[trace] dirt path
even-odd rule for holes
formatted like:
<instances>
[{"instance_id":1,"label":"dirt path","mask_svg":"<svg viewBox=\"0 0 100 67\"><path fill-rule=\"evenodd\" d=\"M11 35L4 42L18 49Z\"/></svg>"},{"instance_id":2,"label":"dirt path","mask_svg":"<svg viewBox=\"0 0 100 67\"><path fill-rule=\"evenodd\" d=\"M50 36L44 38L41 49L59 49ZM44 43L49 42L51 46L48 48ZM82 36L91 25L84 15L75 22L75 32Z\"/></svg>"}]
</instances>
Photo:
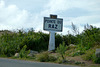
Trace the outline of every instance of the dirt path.
<instances>
[{"instance_id":1,"label":"dirt path","mask_svg":"<svg viewBox=\"0 0 100 67\"><path fill-rule=\"evenodd\" d=\"M82 67L100 67L100 64L95 64L91 61L87 61L83 60L80 56L76 56L74 57L66 57L67 60L74 60L80 62L84 62L85 64L86 65Z\"/></svg>"}]
</instances>

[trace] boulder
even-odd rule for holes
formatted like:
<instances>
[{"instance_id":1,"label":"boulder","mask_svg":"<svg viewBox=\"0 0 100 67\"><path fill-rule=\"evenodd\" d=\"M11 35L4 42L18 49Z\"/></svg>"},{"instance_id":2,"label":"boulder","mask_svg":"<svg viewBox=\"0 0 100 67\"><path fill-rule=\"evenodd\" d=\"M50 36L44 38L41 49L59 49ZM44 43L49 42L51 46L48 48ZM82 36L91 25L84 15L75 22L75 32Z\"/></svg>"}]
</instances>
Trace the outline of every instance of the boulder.
<instances>
[{"instance_id":1,"label":"boulder","mask_svg":"<svg viewBox=\"0 0 100 67\"><path fill-rule=\"evenodd\" d=\"M36 54L38 54L38 51L36 51L30 50L30 53L27 55L31 57L35 55Z\"/></svg>"},{"instance_id":2,"label":"boulder","mask_svg":"<svg viewBox=\"0 0 100 67\"><path fill-rule=\"evenodd\" d=\"M15 53L14 57L15 55L15 57L19 57L19 53Z\"/></svg>"},{"instance_id":3,"label":"boulder","mask_svg":"<svg viewBox=\"0 0 100 67\"><path fill-rule=\"evenodd\" d=\"M100 49L96 49L95 56L96 54L96 57L100 58Z\"/></svg>"}]
</instances>

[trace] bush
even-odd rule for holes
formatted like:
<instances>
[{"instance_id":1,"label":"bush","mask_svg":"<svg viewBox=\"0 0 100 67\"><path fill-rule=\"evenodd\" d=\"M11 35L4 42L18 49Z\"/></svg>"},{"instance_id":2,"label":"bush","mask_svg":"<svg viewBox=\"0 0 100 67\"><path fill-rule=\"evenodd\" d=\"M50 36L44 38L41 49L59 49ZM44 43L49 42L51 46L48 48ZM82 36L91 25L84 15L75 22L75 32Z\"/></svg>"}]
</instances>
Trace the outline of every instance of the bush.
<instances>
[{"instance_id":1,"label":"bush","mask_svg":"<svg viewBox=\"0 0 100 67\"><path fill-rule=\"evenodd\" d=\"M72 54L72 57L82 55L85 53L83 52L79 51L81 52L76 52Z\"/></svg>"},{"instance_id":2,"label":"bush","mask_svg":"<svg viewBox=\"0 0 100 67\"><path fill-rule=\"evenodd\" d=\"M82 64L83 63L76 61L78 62L75 62L76 65Z\"/></svg>"},{"instance_id":3,"label":"bush","mask_svg":"<svg viewBox=\"0 0 100 67\"><path fill-rule=\"evenodd\" d=\"M48 52L44 52L38 55L36 55L37 60L41 62L50 62L48 61L53 62L57 60L54 56L50 56L50 54Z\"/></svg>"},{"instance_id":4,"label":"bush","mask_svg":"<svg viewBox=\"0 0 100 67\"><path fill-rule=\"evenodd\" d=\"M20 52L19 55L20 58L27 58L28 53L29 55L30 50L28 51L26 51L27 46L26 45L24 46L23 47Z\"/></svg>"},{"instance_id":5,"label":"bush","mask_svg":"<svg viewBox=\"0 0 100 67\"><path fill-rule=\"evenodd\" d=\"M95 56L97 55L93 54L92 59L93 62L99 64L100 64L100 56L99 58Z\"/></svg>"},{"instance_id":6,"label":"bush","mask_svg":"<svg viewBox=\"0 0 100 67\"><path fill-rule=\"evenodd\" d=\"M100 48L100 46L96 45L98 46L95 46L95 47L88 50L87 50L85 54L83 55L82 56L83 59L86 60L90 61L91 60L95 63L96 63L100 64L100 58L96 57L95 52L96 48Z\"/></svg>"},{"instance_id":7,"label":"bush","mask_svg":"<svg viewBox=\"0 0 100 67\"><path fill-rule=\"evenodd\" d=\"M49 56L48 52L44 52L46 53L41 53L41 54L37 56L37 60L41 62L48 62L49 60Z\"/></svg>"},{"instance_id":8,"label":"bush","mask_svg":"<svg viewBox=\"0 0 100 67\"><path fill-rule=\"evenodd\" d=\"M29 30L28 32L24 32L24 30L20 30L17 32L13 32L15 31L9 32L2 32L2 36L0 31L0 54L5 55L10 57L14 55L15 53L19 53L23 47L24 46L26 45L27 47L26 51L27 50L33 50L38 51L47 50L48 48L49 34L47 34L40 32L34 32L34 30Z\"/></svg>"},{"instance_id":9,"label":"bush","mask_svg":"<svg viewBox=\"0 0 100 67\"><path fill-rule=\"evenodd\" d=\"M53 62L57 60L57 58L53 56L50 56L49 54L49 61Z\"/></svg>"},{"instance_id":10,"label":"bush","mask_svg":"<svg viewBox=\"0 0 100 67\"><path fill-rule=\"evenodd\" d=\"M59 47L58 46L56 52L60 54L61 55L63 60L65 60L65 57L64 56L66 51L68 47L64 45L66 44L63 42L63 44L60 44Z\"/></svg>"},{"instance_id":11,"label":"bush","mask_svg":"<svg viewBox=\"0 0 100 67\"><path fill-rule=\"evenodd\" d=\"M17 34L13 33L9 34L10 33L5 32L7 33L4 32L0 38L0 54L5 55L9 57L13 56L16 52L18 52L20 48L19 47L19 43L16 36L15 35ZM16 40L15 41L15 39L16 39Z\"/></svg>"},{"instance_id":12,"label":"bush","mask_svg":"<svg viewBox=\"0 0 100 67\"><path fill-rule=\"evenodd\" d=\"M94 53L95 55L95 49L89 49L91 50L87 50L86 54L85 54L81 57L85 60L92 60L93 56Z\"/></svg>"},{"instance_id":13,"label":"bush","mask_svg":"<svg viewBox=\"0 0 100 67\"><path fill-rule=\"evenodd\" d=\"M63 42L63 38L60 34L56 34L55 37L55 46L56 48L60 45L59 44Z\"/></svg>"}]
</instances>

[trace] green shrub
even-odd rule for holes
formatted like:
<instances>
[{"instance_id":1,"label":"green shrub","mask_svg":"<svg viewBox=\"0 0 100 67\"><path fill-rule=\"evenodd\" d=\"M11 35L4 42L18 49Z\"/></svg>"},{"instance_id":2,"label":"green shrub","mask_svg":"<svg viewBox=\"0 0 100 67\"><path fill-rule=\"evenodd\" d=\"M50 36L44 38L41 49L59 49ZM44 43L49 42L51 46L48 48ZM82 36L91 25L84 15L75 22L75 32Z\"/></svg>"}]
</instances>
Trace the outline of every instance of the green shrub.
<instances>
[{"instance_id":1,"label":"green shrub","mask_svg":"<svg viewBox=\"0 0 100 67\"><path fill-rule=\"evenodd\" d=\"M55 37L55 47L57 48L58 47L61 42L62 44L63 39L61 35L60 34L56 34Z\"/></svg>"},{"instance_id":2,"label":"green shrub","mask_svg":"<svg viewBox=\"0 0 100 67\"><path fill-rule=\"evenodd\" d=\"M47 52L44 52L38 55L36 55L37 60L41 62L50 62L48 61L52 62L56 61L56 58L53 56L49 56L51 55Z\"/></svg>"},{"instance_id":3,"label":"green shrub","mask_svg":"<svg viewBox=\"0 0 100 67\"><path fill-rule=\"evenodd\" d=\"M94 62L98 64L100 64L100 58L96 58L96 60Z\"/></svg>"},{"instance_id":4,"label":"green shrub","mask_svg":"<svg viewBox=\"0 0 100 67\"><path fill-rule=\"evenodd\" d=\"M81 64L82 63L78 61L74 63L76 64L77 65Z\"/></svg>"},{"instance_id":5,"label":"green shrub","mask_svg":"<svg viewBox=\"0 0 100 67\"><path fill-rule=\"evenodd\" d=\"M7 57L7 56L2 54L1 56L0 54L0 57Z\"/></svg>"},{"instance_id":6,"label":"green shrub","mask_svg":"<svg viewBox=\"0 0 100 67\"><path fill-rule=\"evenodd\" d=\"M83 56L82 54L82 58L85 60L89 60L87 61L91 60L95 63L96 63L100 64L100 58L96 57L95 52L96 48L100 48L100 46L95 46L95 47L88 50L86 52Z\"/></svg>"},{"instance_id":7,"label":"green shrub","mask_svg":"<svg viewBox=\"0 0 100 67\"><path fill-rule=\"evenodd\" d=\"M26 45L24 46L23 47L20 52L19 55L20 58L27 58L28 53L29 55L30 50L28 51L26 51L27 46Z\"/></svg>"},{"instance_id":8,"label":"green shrub","mask_svg":"<svg viewBox=\"0 0 100 67\"><path fill-rule=\"evenodd\" d=\"M63 42L63 44L60 44L59 47L58 46L56 52L60 54L61 55L63 60L65 60L65 57L64 56L66 51L68 47L64 45L66 44Z\"/></svg>"},{"instance_id":9,"label":"green shrub","mask_svg":"<svg viewBox=\"0 0 100 67\"><path fill-rule=\"evenodd\" d=\"M95 54L95 49L91 49L89 50L86 51L86 54L83 55L82 58L85 60L92 60L93 56L94 52Z\"/></svg>"},{"instance_id":10,"label":"green shrub","mask_svg":"<svg viewBox=\"0 0 100 67\"><path fill-rule=\"evenodd\" d=\"M24 46L26 45L27 47L26 51L27 50L33 50L38 51L47 50L48 48L49 34L47 34L40 32L35 32L32 30L27 31L29 32L24 32L24 30L20 30L17 32L13 32L15 31L9 32L2 32L2 35L0 35L0 54L4 55L9 56L9 57L14 55L15 53L19 53L23 47Z\"/></svg>"},{"instance_id":11,"label":"green shrub","mask_svg":"<svg viewBox=\"0 0 100 67\"><path fill-rule=\"evenodd\" d=\"M37 60L41 62L48 62L49 60L49 56L48 52L44 52L46 53L41 53L41 54L37 56Z\"/></svg>"},{"instance_id":12,"label":"green shrub","mask_svg":"<svg viewBox=\"0 0 100 67\"><path fill-rule=\"evenodd\" d=\"M96 57L95 53L94 55L93 53L92 60L93 62L99 64L100 64L100 57Z\"/></svg>"},{"instance_id":13,"label":"green shrub","mask_svg":"<svg viewBox=\"0 0 100 67\"><path fill-rule=\"evenodd\" d=\"M62 61L62 57L58 57L56 61L57 63L61 64L63 60Z\"/></svg>"},{"instance_id":14,"label":"green shrub","mask_svg":"<svg viewBox=\"0 0 100 67\"><path fill-rule=\"evenodd\" d=\"M85 53L83 52L79 51L81 52L76 52L72 54L72 57L82 55Z\"/></svg>"},{"instance_id":15,"label":"green shrub","mask_svg":"<svg viewBox=\"0 0 100 67\"><path fill-rule=\"evenodd\" d=\"M57 58L53 56L50 56L49 54L49 61L53 62L57 60Z\"/></svg>"},{"instance_id":16,"label":"green shrub","mask_svg":"<svg viewBox=\"0 0 100 67\"><path fill-rule=\"evenodd\" d=\"M13 56L19 48L18 45L9 43L3 42L0 46L0 54L5 55L9 57Z\"/></svg>"},{"instance_id":17,"label":"green shrub","mask_svg":"<svg viewBox=\"0 0 100 67\"><path fill-rule=\"evenodd\" d=\"M37 51L41 52L39 51L44 51L48 49L49 35L39 31L40 32L33 32L35 31L31 28L28 32L26 32L23 30L19 30L18 32L10 31L1 31L0 34L2 33L2 35L0 35L0 55L5 55L10 57L14 55L16 53L22 52L21 51L21 50L23 47L24 46L25 46L26 44L27 48L26 50L30 50L28 49ZM60 44L58 43L62 43L64 41L66 45L73 44L77 45L79 47L75 47L75 49L82 51L80 52L75 52L73 55L73 56L80 55L84 54L86 50L92 49L90 48L93 47L96 45L100 45L100 28L97 28L90 25L86 25L88 26L85 26L85 30L81 33L79 35L79 33L75 35L73 35L68 32L68 34L66 35L62 35L56 34L55 37L56 38L55 41L55 47L59 47L57 48L57 52L61 54L61 55L64 60L64 54L67 48L65 47L66 46L62 47L63 44L58 45ZM73 26L73 30L75 31L75 26ZM88 59L89 58L91 59L91 55L90 58L88 55Z\"/></svg>"}]
</instances>

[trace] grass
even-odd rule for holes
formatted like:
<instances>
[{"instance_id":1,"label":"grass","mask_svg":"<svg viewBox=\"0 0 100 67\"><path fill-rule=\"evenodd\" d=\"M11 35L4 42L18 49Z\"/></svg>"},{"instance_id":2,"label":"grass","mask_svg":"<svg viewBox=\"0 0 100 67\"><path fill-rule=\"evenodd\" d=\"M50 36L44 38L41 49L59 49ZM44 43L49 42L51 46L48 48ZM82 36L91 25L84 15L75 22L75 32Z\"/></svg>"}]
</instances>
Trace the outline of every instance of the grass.
<instances>
[{"instance_id":1,"label":"grass","mask_svg":"<svg viewBox=\"0 0 100 67\"><path fill-rule=\"evenodd\" d=\"M6 58L8 56L4 55L0 55L1 58Z\"/></svg>"},{"instance_id":2,"label":"grass","mask_svg":"<svg viewBox=\"0 0 100 67\"><path fill-rule=\"evenodd\" d=\"M50 63L59 63L59 64L70 64L70 65L77 65L82 67L99 67L100 66L100 64L90 64L88 63L88 64L83 64L81 61L76 61L75 59L73 63L71 62L71 60L69 61L69 63L62 63L62 58L60 57L59 58L56 58L56 60L54 60L53 54L50 53L49 54L47 53L48 54L41 53L36 55L35 57L27 57L27 58L17 58L17 57L3 57L3 58L9 58L9 59L17 59L17 60L37 61L37 62L50 62ZM43 59L48 59L48 56L51 56L52 55L52 57L50 58L49 60L45 61L45 60L43 60ZM42 56L42 59L41 59L41 56ZM40 58L37 60L37 58ZM43 57L42 55L44 55ZM53 57L53 59L51 59ZM47 55L47 58L46 55ZM39 55L37 56L37 55ZM80 56L79 56L80 57ZM2 57L1 58L2 58ZM74 57L73 57L74 58ZM50 59L51 59L51 60ZM42 61L41 61L42 60ZM51 61L52 60L52 61Z\"/></svg>"},{"instance_id":3,"label":"grass","mask_svg":"<svg viewBox=\"0 0 100 67\"><path fill-rule=\"evenodd\" d=\"M72 57L72 54L75 53L76 49L77 48L72 48L71 50L71 48L67 50L65 54L66 58L66 60L69 62L63 63L62 62L62 57L57 53L50 53L46 51L47 52L42 52L38 54L34 55L36 56L23 58L12 57L8 57L4 55L0 55L1 59L2 57L5 58L15 59L22 60L34 61L43 62L50 62L51 63L52 62L53 63L66 64L76 65L84 67L99 67L100 65L100 64L97 64L93 63L92 59L91 55L92 56L95 51L95 49L100 47L100 46L96 46L86 51L84 55L81 55ZM83 61L87 61L85 63L87 64L83 64ZM92 63L88 63L88 61L92 61ZM72 61L70 60L74 60L74 62L70 62ZM77 60L77 58L80 59L81 59L81 60ZM73 59L71 59L71 58L72 58ZM84 60L82 60L82 59L83 59Z\"/></svg>"},{"instance_id":4,"label":"grass","mask_svg":"<svg viewBox=\"0 0 100 67\"><path fill-rule=\"evenodd\" d=\"M49 54L51 53L48 52L42 52L42 53L35 55L36 60L42 62L54 62L58 59L57 58Z\"/></svg>"}]
</instances>

